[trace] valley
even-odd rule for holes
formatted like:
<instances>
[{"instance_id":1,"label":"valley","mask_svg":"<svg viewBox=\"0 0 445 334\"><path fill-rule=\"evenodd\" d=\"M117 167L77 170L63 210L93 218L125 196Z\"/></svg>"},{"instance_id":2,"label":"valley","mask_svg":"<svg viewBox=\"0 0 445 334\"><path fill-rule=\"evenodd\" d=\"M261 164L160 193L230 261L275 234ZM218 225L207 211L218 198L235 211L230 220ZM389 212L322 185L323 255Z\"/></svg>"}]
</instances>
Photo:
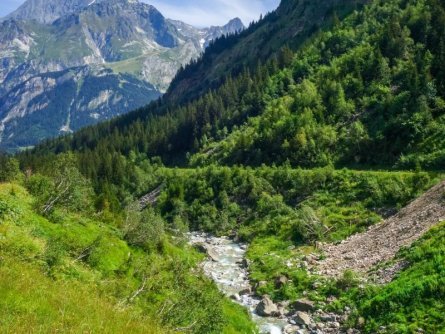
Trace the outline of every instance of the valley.
<instances>
[{"instance_id":1,"label":"valley","mask_svg":"<svg viewBox=\"0 0 445 334\"><path fill-rule=\"evenodd\" d=\"M127 0L97 1L80 10L69 0L64 5L75 12L61 17L56 9L32 25L59 27L64 33L83 34L88 30L87 47L44 48L41 52L63 59L72 49L81 53L94 43L96 52L82 55L105 60L100 66L85 64L26 79L23 90L13 91L11 107L20 106L22 93L49 110L63 110L57 117L29 118L29 123L16 124L12 115L1 131L19 131L20 147L30 146L25 133L32 130L42 140L41 122L57 123L66 135L42 141L34 147L11 154L0 154L0 313L0 333L66 332L232 334L442 334L445 327L445 89L445 3L441 0L312 0L282 0L277 9L233 35L216 26L205 30L213 42L206 43L202 30L165 18L151 6ZM109 104L128 104L161 92L166 94L148 104L102 122ZM107 39L98 31L67 22L95 22L101 18L121 39ZM34 95L57 84L64 84L66 96L56 99ZM164 65L175 60L179 48L190 64L177 63L178 73ZM88 126L78 114L77 106L100 123ZM158 81L140 86L140 75L158 77ZM17 22L14 35L26 21L11 19L0 22L3 26ZM31 15L27 5L15 14L19 17ZM25 40L14 45L26 54ZM202 56L190 57L193 48L203 51ZM232 30L240 24L235 18L226 29ZM91 296L82 309L77 301ZM118 91L106 83L112 79ZM161 75L169 72L171 83ZM136 21L127 19L141 12ZM32 277L39 278L33 289ZM121 41L128 34L132 41Z\"/></svg>"}]
</instances>

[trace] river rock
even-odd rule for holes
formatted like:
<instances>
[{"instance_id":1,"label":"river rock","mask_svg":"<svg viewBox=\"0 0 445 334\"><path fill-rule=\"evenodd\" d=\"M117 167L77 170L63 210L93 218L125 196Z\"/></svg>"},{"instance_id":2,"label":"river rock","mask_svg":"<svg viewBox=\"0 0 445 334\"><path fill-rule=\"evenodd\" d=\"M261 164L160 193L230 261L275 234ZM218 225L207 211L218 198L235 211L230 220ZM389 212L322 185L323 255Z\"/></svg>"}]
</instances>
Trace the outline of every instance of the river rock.
<instances>
[{"instance_id":1,"label":"river rock","mask_svg":"<svg viewBox=\"0 0 445 334\"><path fill-rule=\"evenodd\" d=\"M269 296L265 295L257 306L256 309L256 313L260 316L276 316L278 313L278 308L273 302L270 298Z\"/></svg>"},{"instance_id":2,"label":"river rock","mask_svg":"<svg viewBox=\"0 0 445 334\"><path fill-rule=\"evenodd\" d=\"M295 325L289 325L285 326L283 330L285 334L296 334L300 329L300 327Z\"/></svg>"},{"instance_id":3,"label":"river rock","mask_svg":"<svg viewBox=\"0 0 445 334\"><path fill-rule=\"evenodd\" d=\"M237 264L241 267L239 268L246 269L249 267L249 262L248 264L247 258L246 260L245 258L241 260L236 263Z\"/></svg>"},{"instance_id":4,"label":"river rock","mask_svg":"<svg viewBox=\"0 0 445 334\"><path fill-rule=\"evenodd\" d=\"M307 299L299 299L291 305L294 310L297 311L307 312L311 312L315 310L315 303Z\"/></svg>"},{"instance_id":5,"label":"river rock","mask_svg":"<svg viewBox=\"0 0 445 334\"><path fill-rule=\"evenodd\" d=\"M320 317L321 321L326 322L333 322L337 321L337 316L334 314L328 313L330 314L322 314Z\"/></svg>"},{"instance_id":6,"label":"river rock","mask_svg":"<svg viewBox=\"0 0 445 334\"><path fill-rule=\"evenodd\" d=\"M239 294L241 296L246 295L250 295L252 294L252 290L249 286L248 288L246 288L240 291Z\"/></svg>"},{"instance_id":7,"label":"river rock","mask_svg":"<svg viewBox=\"0 0 445 334\"><path fill-rule=\"evenodd\" d=\"M196 250L201 253L206 254L207 252L207 248L205 244L201 243L197 243L193 245Z\"/></svg>"},{"instance_id":8,"label":"river rock","mask_svg":"<svg viewBox=\"0 0 445 334\"><path fill-rule=\"evenodd\" d=\"M207 252L206 252L208 257L214 262L218 262L218 255L214 249L208 246L207 247Z\"/></svg>"},{"instance_id":9,"label":"river rock","mask_svg":"<svg viewBox=\"0 0 445 334\"><path fill-rule=\"evenodd\" d=\"M234 294L230 296L231 299L235 301L240 301L241 299L240 295L238 294Z\"/></svg>"},{"instance_id":10,"label":"river rock","mask_svg":"<svg viewBox=\"0 0 445 334\"><path fill-rule=\"evenodd\" d=\"M212 261L217 262L218 262L218 255L215 250L208 245L203 243L196 243L194 246L196 250L207 255Z\"/></svg>"},{"instance_id":11,"label":"river rock","mask_svg":"<svg viewBox=\"0 0 445 334\"><path fill-rule=\"evenodd\" d=\"M294 317L296 323L301 325L308 326L312 323L312 320L308 313L297 311Z\"/></svg>"}]
</instances>

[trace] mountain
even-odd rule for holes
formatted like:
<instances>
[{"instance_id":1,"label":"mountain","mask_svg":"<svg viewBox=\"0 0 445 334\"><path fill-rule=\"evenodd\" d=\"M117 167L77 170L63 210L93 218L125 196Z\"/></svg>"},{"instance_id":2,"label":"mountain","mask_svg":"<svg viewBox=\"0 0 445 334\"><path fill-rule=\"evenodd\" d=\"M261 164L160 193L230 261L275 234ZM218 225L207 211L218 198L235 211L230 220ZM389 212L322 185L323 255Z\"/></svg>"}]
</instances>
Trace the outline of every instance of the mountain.
<instances>
[{"instance_id":1,"label":"mountain","mask_svg":"<svg viewBox=\"0 0 445 334\"><path fill-rule=\"evenodd\" d=\"M283 0L278 8L263 19L247 28L240 34L222 41L216 46L205 53L202 60L188 67L187 70L177 75L170 86L167 95L169 99L178 102L190 101L203 93L210 87L214 89L223 83L228 74L236 76L242 72L245 67L253 71L259 63L263 63L278 53L280 49L286 46L295 51L310 37L331 25L334 13L341 19L355 10L359 10L369 0L347 0L317 1L310 5L306 1Z\"/></svg>"},{"instance_id":2,"label":"mountain","mask_svg":"<svg viewBox=\"0 0 445 334\"><path fill-rule=\"evenodd\" d=\"M154 7L137 1L121 0L98 1L86 3L82 1L48 2L29 0L0 24L0 100L0 148L14 150L36 144L39 140L59 134L60 129L77 130L79 126L91 124L138 108L159 97L168 87L177 70L199 56L214 38L222 34L231 34L244 29L240 19L230 21L227 26L198 29L184 23L167 19ZM98 96L121 96L104 104L96 111L95 96L82 94L92 88L84 85L96 80L102 80L102 85L108 93L98 92ZM64 79L68 70L76 79L79 91L75 94L67 93ZM69 110L61 102L41 103L45 100L44 95L54 100L70 99ZM40 83L47 73L53 73L54 85ZM135 94L121 94L122 87L129 81ZM38 119L36 132L31 126L28 131L25 124L30 124L30 119ZM79 120L66 128L67 114ZM30 82L34 82L34 90L30 92L25 89ZM49 105L60 105L56 109Z\"/></svg>"},{"instance_id":3,"label":"mountain","mask_svg":"<svg viewBox=\"0 0 445 334\"><path fill-rule=\"evenodd\" d=\"M6 19L27 20L35 20L41 23L51 23L63 16L80 10L86 7L95 1L89 0L28 0L20 6L17 10L7 16Z\"/></svg>"}]
</instances>

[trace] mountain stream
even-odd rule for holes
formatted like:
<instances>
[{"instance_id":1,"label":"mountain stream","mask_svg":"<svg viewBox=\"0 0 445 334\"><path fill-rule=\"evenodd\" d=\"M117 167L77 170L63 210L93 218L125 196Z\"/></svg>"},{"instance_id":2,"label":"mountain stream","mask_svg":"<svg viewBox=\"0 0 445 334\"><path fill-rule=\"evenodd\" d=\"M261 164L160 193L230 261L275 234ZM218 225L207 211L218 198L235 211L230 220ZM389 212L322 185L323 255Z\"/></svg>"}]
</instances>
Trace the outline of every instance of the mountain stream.
<instances>
[{"instance_id":1,"label":"mountain stream","mask_svg":"<svg viewBox=\"0 0 445 334\"><path fill-rule=\"evenodd\" d=\"M212 253L202 264L205 274L215 282L220 290L226 295L241 305L247 308L252 313L252 318L257 325L261 334L281 334L287 322L277 318L261 317L256 314L255 309L261 300L251 293L245 294L240 294L241 291L251 291L252 289L248 277L248 271L244 264L247 246L243 244L236 243L226 237L219 238L203 233L190 233L190 243L194 245L202 245Z\"/></svg>"}]
</instances>

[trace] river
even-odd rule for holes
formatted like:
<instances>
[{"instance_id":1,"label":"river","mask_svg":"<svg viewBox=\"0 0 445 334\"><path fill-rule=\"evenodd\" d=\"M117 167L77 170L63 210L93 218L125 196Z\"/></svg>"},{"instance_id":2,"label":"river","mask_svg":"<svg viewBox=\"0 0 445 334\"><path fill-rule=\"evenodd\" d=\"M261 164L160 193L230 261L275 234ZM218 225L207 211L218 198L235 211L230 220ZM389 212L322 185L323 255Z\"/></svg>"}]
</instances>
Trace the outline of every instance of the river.
<instances>
[{"instance_id":1,"label":"river","mask_svg":"<svg viewBox=\"0 0 445 334\"><path fill-rule=\"evenodd\" d=\"M255 312L256 307L261 300L251 294L246 294L239 296L239 293L244 290L252 290L248 277L248 271L243 264L246 254L247 245L236 243L225 237L218 238L210 235L196 232L189 235L191 244L199 244L211 249L213 259L209 258L205 260L202 264L205 274L215 282L220 290L226 295L248 309L252 313L252 318L258 326L260 333L275 334L281 334L285 325L287 325L287 321L275 318L263 317L258 316Z\"/></svg>"}]
</instances>

